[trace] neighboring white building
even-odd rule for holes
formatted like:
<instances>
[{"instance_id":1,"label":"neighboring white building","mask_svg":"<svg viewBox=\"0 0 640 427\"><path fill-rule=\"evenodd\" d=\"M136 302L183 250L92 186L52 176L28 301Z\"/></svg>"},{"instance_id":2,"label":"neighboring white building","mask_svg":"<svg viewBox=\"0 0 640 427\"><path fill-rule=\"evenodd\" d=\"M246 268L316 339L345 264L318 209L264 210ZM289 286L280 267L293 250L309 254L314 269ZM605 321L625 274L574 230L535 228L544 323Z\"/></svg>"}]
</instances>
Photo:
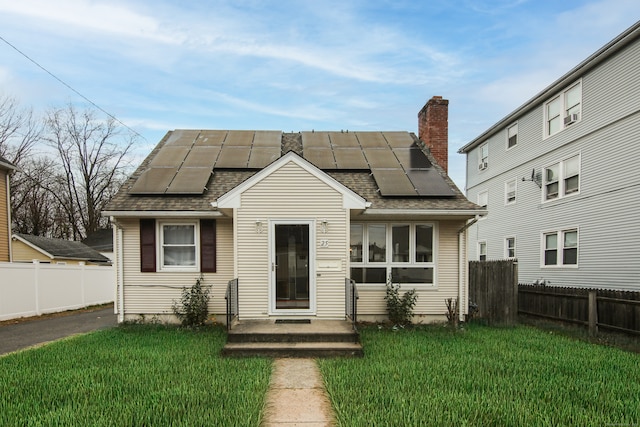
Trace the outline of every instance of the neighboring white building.
<instances>
[{"instance_id":1,"label":"neighboring white building","mask_svg":"<svg viewBox=\"0 0 640 427\"><path fill-rule=\"evenodd\" d=\"M638 22L534 97L459 150L466 155L467 195L470 200L487 207L488 216L477 221L469 230L469 260L517 258L519 267L519 282L545 280L552 285L626 289L640 289L640 148L640 22Z\"/></svg>"}]
</instances>

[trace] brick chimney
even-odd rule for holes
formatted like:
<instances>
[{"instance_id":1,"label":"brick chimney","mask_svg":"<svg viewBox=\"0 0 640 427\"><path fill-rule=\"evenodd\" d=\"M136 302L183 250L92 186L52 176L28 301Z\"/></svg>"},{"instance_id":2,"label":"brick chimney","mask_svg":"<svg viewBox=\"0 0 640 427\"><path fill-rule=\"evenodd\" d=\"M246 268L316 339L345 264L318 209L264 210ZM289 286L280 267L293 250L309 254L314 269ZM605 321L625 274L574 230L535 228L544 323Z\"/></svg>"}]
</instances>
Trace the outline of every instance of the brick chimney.
<instances>
[{"instance_id":1,"label":"brick chimney","mask_svg":"<svg viewBox=\"0 0 640 427\"><path fill-rule=\"evenodd\" d=\"M433 96L418 113L418 136L427 146L439 165L447 172L448 170L448 105L449 101L444 99L440 96Z\"/></svg>"}]
</instances>

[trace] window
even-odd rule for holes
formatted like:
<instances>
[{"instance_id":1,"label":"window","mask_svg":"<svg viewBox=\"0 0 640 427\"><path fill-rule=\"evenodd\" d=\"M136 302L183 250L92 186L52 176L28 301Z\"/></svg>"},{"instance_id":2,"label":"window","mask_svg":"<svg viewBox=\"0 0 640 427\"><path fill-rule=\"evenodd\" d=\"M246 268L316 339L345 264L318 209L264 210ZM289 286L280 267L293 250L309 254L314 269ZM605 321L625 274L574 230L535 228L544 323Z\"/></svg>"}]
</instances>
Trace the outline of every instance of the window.
<instances>
[{"instance_id":1,"label":"window","mask_svg":"<svg viewBox=\"0 0 640 427\"><path fill-rule=\"evenodd\" d=\"M479 170L483 170L487 168L488 166L488 144L485 144L479 148Z\"/></svg>"},{"instance_id":2,"label":"window","mask_svg":"<svg viewBox=\"0 0 640 427\"><path fill-rule=\"evenodd\" d=\"M391 223L387 224L377 223L352 223L350 236L351 260L351 278L358 283L375 284L385 284L390 276L394 282L400 283L419 284L434 284L435 263L434 258L434 225L429 223Z\"/></svg>"},{"instance_id":3,"label":"window","mask_svg":"<svg viewBox=\"0 0 640 427\"><path fill-rule=\"evenodd\" d=\"M479 242L478 243L478 259L481 261L486 261L487 259L487 243L483 241Z\"/></svg>"},{"instance_id":4,"label":"window","mask_svg":"<svg viewBox=\"0 0 640 427\"><path fill-rule=\"evenodd\" d=\"M484 191L479 192L477 196L477 204L483 207L483 208L487 208L488 204L488 190L484 190ZM480 217L480 220L485 219L488 215L484 215Z\"/></svg>"},{"instance_id":5,"label":"window","mask_svg":"<svg viewBox=\"0 0 640 427\"><path fill-rule=\"evenodd\" d=\"M216 229L214 220L186 221L164 221L156 223L155 219L140 219L140 263L142 272L169 271L191 271L216 272Z\"/></svg>"},{"instance_id":6,"label":"window","mask_svg":"<svg viewBox=\"0 0 640 427\"><path fill-rule=\"evenodd\" d=\"M505 183L505 204L512 204L516 202L516 191L517 181L518 180L514 179Z\"/></svg>"},{"instance_id":7,"label":"window","mask_svg":"<svg viewBox=\"0 0 640 427\"><path fill-rule=\"evenodd\" d=\"M507 131L507 149L511 148L517 145L518 137L518 124L516 123L508 128Z\"/></svg>"},{"instance_id":8,"label":"window","mask_svg":"<svg viewBox=\"0 0 640 427\"><path fill-rule=\"evenodd\" d=\"M544 200L551 200L564 197L579 192L580 174L580 155L574 155L574 156L544 168Z\"/></svg>"},{"instance_id":9,"label":"window","mask_svg":"<svg viewBox=\"0 0 640 427\"><path fill-rule=\"evenodd\" d=\"M509 237L505 238L505 257L508 258L515 258L516 256L516 241L515 237Z\"/></svg>"},{"instance_id":10,"label":"window","mask_svg":"<svg viewBox=\"0 0 640 427\"><path fill-rule=\"evenodd\" d=\"M578 263L578 229L569 229L567 230L548 232L543 234L543 245L544 251L543 262L543 266L576 266Z\"/></svg>"},{"instance_id":11,"label":"window","mask_svg":"<svg viewBox=\"0 0 640 427\"><path fill-rule=\"evenodd\" d=\"M581 104L582 98L581 83L580 81L553 98L544 104L544 113L545 127L544 136L548 137L566 128L581 119Z\"/></svg>"}]
</instances>

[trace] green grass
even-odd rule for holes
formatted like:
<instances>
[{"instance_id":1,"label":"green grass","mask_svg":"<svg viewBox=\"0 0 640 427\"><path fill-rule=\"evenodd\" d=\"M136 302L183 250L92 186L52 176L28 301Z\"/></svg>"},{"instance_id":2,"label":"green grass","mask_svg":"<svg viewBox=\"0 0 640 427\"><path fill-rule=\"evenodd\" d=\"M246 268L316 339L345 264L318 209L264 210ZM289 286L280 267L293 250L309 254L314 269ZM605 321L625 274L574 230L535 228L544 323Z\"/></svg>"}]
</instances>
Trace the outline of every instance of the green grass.
<instances>
[{"instance_id":1,"label":"green grass","mask_svg":"<svg viewBox=\"0 0 640 427\"><path fill-rule=\"evenodd\" d=\"M374 327L363 328L361 336L366 354L364 359L340 359L320 361L321 372L341 426L549 426L638 425L640 421L640 355L613 348L594 345L525 326L499 329L473 325L457 332L443 327L425 327L395 332Z\"/></svg>"},{"instance_id":2,"label":"green grass","mask_svg":"<svg viewBox=\"0 0 640 427\"><path fill-rule=\"evenodd\" d=\"M132 325L98 332L54 343L47 346L0 357L0 426L7 426L212 426L255 426L259 424L271 370L271 361L267 359L239 359L221 358L219 354L226 338L221 328L205 328L199 332L169 327Z\"/></svg>"}]
</instances>

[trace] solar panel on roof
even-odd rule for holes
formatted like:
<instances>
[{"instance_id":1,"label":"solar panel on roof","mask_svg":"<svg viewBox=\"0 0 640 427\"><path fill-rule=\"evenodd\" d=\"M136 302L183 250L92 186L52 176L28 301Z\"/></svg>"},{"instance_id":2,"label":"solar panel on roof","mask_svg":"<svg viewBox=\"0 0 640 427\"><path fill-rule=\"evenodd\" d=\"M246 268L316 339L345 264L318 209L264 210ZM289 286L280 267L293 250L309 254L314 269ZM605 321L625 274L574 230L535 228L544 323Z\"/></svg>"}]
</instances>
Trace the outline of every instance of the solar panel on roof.
<instances>
[{"instance_id":1,"label":"solar panel on roof","mask_svg":"<svg viewBox=\"0 0 640 427\"><path fill-rule=\"evenodd\" d=\"M304 158L313 164L317 167L321 169L336 169L336 166L334 156L332 150L323 148L318 149L314 148L309 148L307 149L303 149Z\"/></svg>"},{"instance_id":2,"label":"solar panel on roof","mask_svg":"<svg viewBox=\"0 0 640 427\"><path fill-rule=\"evenodd\" d=\"M336 160L337 167L340 169L369 169L369 166L366 160L362 151L358 148L334 148L333 152Z\"/></svg>"},{"instance_id":3,"label":"solar panel on roof","mask_svg":"<svg viewBox=\"0 0 640 427\"><path fill-rule=\"evenodd\" d=\"M356 136L353 132L349 133L350 132L329 132L328 134L331 144L334 149L338 147L343 148L360 148L360 145Z\"/></svg>"},{"instance_id":4,"label":"solar panel on roof","mask_svg":"<svg viewBox=\"0 0 640 427\"><path fill-rule=\"evenodd\" d=\"M183 167L209 167L209 169L213 169L217 158L220 151L221 151L221 147L213 146L194 146L190 151L187 156L183 163Z\"/></svg>"},{"instance_id":5,"label":"solar panel on roof","mask_svg":"<svg viewBox=\"0 0 640 427\"><path fill-rule=\"evenodd\" d=\"M197 138L200 131L198 130L184 130L180 129L173 131L167 140L164 146L171 145L191 146Z\"/></svg>"},{"instance_id":6,"label":"solar panel on roof","mask_svg":"<svg viewBox=\"0 0 640 427\"><path fill-rule=\"evenodd\" d=\"M276 148L280 149L281 145L282 137L282 131L256 131L253 142L253 147L267 147Z\"/></svg>"},{"instance_id":7,"label":"solar panel on roof","mask_svg":"<svg viewBox=\"0 0 640 427\"><path fill-rule=\"evenodd\" d=\"M301 132L302 140L303 150L309 148L321 148L330 149L331 145L328 134L327 132Z\"/></svg>"},{"instance_id":8,"label":"solar panel on roof","mask_svg":"<svg viewBox=\"0 0 640 427\"><path fill-rule=\"evenodd\" d=\"M412 136L407 132L383 132L383 135L387 141L389 145L393 148L410 148L415 142Z\"/></svg>"},{"instance_id":9,"label":"solar panel on roof","mask_svg":"<svg viewBox=\"0 0 640 427\"><path fill-rule=\"evenodd\" d=\"M394 153L405 170L412 169L418 169L429 168L433 166L425 154L418 148L394 148L392 153Z\"/></svg>"},{"instance_id":10,"label":"solar panel on roof","mask_svg":"<svg viewBox=\"0 0 640 427\"><path fill-rule=\"evenodd\" d=\"M243 131L233 130L228 132L224 142L223 146L251 146L253 142L255 131Z\"/></svg>"},{"instance_id":11,"label":"solar panel on roof","mask_svg":"<svg viewBox=\"0 0 640 427\"><path fill-rule=\"evenodd\" d=\"M419 170L411 169L407 171L407 175L415 187L419 196L441 196L445 197L450 196L455 196L455 193L450 186L435 168L430 169L425 169Z\"/></svg>"},{"instance_id":12,"label":"solar panel on roof","mask_svg":"<svg viewBox=\"0 0 640 427\"><path fill-rule=\"evenodd\" d=\"M249 156L251 150L250 146L241 147L233 146L228 146L225 144L222 148L214 168L246 168L248 164Z\"/></svg>"},{"instance_id":13,"label":"solar panel on roof","mask_svg":"<svg viewBox=\"0 0 640 427\"><path fill-rule=\"evenodd\" d=\"M164 193L175 176L178 169L177 167L169 167L167 168L151 168L144 171L131 188L130 193L135 194L160 194Z\"/></svg>"},{"instance_id":14,"label":"solar panel on roof","mask_svg":"<svg viewBox=\"0 0 640 427\"><path fill-rule=\"evenodd\" d=\"M178 172L170 184L166 191L167 194L202 194L206 188L206 185L212 172L211 168L207 167L182 167Z\"/></svg>"},{"instance_id":15,"label":"solar panel on roof","mask_svg":"<svg viewBox=\"0 0 640 427\"><path fill-rule=\"evenodd\" d=\"M387 146L387 149L364 149L364 154L371 168L401 168L400 164L397 159L393 154L391 150Z\"/></svg>"},{"instance_id":16,"label":"solar panel on roof","mask_svg":"<svg viewBox=\"0 0 640 427\"><path fill-rule=\"evenodd\" d=\"M402 169L398 168L394 169L380 169L376 168L371 170L382 196L417 196L418 194L412 183Z\"/></svg>"},{"instance_id":17,"label":"solar panel on roof","mask_svg":"<svg viewBox=\"0 0 640 427\"><path fill-rule=\"evenodd\" d=\"M227 135L228 131L224 130L203 130L199 135L195 143L195 146L221 146Z\"/></svg>"},{"instance_id":18,"label":"solar panel on roof","mask_svg":"<svg viewBox=\"0 0 640 427\"><path fill-rule=\"evenodd\" d=\"M150 163L150 167L179 167L182 163L190 150L190 146L170 146L164 145Z\"/></svg>"},{"instance_id":19,"label":"solar panel on roof","mask_svg":"<svg viewBox=\"0 0 640 427\"><path fill-rule=\"evenodd\" d=\"M280 158L281 150L279 146L277 147L253 147L250 154L248 166L250 168L263 168L279 158Z\"/></svg>"},{"instance_id":20,"label":"solar panel on roof","mask_svg":"<svg viewBox=\"0 0 640 427\"><path fill-rule=\"evenodd\" d=\"M364 149L371 148L385 148L389 149L389 146L386 141L381 132L356 132L356 135L362 148Z\"/></svg>"}]
</instances>

